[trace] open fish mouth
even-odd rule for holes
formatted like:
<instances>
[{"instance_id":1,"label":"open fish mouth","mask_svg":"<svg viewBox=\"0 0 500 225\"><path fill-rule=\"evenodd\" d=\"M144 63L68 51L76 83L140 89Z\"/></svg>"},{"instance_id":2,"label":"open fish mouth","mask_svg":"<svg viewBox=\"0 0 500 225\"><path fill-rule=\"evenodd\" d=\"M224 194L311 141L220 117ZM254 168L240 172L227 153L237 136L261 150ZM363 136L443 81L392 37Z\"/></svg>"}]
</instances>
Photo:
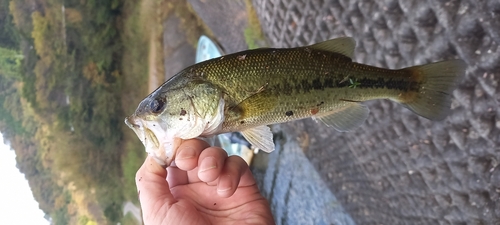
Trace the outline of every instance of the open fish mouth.
<instances>
[{"instance_id":1,"label":"open fish mouth","mask_svg":"<svg viewBox=\"0 0 500 225\"><path fill-rule=\"evenodd\" d=\"M136 118L135 116L130 116L125 119L125 121L126 125L134 131L146 148L147 149L158 149L160 146L159 140L154 132L145 126L143 124L141 120Z\"/></svg>"},{"instance_id":2,"label":"open fish mouth","mask_svg":"<svg viewBox=\"0 0 500 225\"><path fill-rule=\"evenodd\" d=\"M168 165L173 158L171 155L174 153L167 153L164 148L166 143L161 143L161 137L165 136L164 132L159 125L151 125L156 122L149 121L145 121L135 115L131 115L125 119L126 125L134 131L138 137L145 147L146 151L150 155L159 163L162 165ZM149 129L152 128L157 128L155 129Z\"/></svg>"},{"instance_id":3,"label":"open fish mouth","mask_svg":"<svg viewBox=\"0 0 500 225\"><path fill-rule=\"evenodd\" d=\"M126 125L133 130L140 129L141 125L137 124L136 123L134 118L136 117L134 116L128 116L130 117L126 117L124 122L125 122Z\"/></svg>"},{"instance_id":4,"label":"open fish mouth","mask_svg":"<svg viewBox=\"0 0 500 225\"><path fill-rule=\"evenodd\" d=\"M132 116L128 116L130 117L126 117L124 122L129 128L133 130L141 141L142 143L144 140L144 134L142 126L142 124L137 124L134 118L136 117Z\"/></svg>"}]
</instances>

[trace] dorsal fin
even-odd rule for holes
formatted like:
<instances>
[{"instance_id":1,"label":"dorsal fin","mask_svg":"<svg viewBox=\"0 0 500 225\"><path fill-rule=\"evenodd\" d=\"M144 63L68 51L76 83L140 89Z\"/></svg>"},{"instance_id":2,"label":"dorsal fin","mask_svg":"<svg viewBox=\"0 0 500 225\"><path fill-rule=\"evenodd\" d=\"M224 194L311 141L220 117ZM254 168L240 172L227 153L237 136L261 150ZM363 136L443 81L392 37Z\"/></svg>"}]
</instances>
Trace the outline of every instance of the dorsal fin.
<instances>
[{"instance_id":1,"label":"dorsal fin","mask_svg":"<svg viewBox=\"0 0 500 225\"><path fill-rule=\"evenodd\" d=\"M352 58L354 53L354 50L356 43L354 39L350 37L341 37L314 44L308 47L311 48L326 51L333 52L341 54L350 58Z\"/></svg>"}]
</instances>

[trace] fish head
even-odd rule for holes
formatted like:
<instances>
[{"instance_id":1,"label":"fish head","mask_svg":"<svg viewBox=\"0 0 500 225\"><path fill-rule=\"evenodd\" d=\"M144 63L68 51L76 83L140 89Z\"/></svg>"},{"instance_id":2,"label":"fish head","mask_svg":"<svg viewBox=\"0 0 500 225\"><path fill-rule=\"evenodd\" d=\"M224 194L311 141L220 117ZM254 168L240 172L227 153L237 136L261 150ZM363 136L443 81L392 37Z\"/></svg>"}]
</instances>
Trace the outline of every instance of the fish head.
<instances>
[{"instance_id":1,"label":"fish head","mask_svg":"<svg viewBox=\"0 0 500 225\"><path fill-rule=\"evenodd\" d=\"M153 93L141 101L141 102L134 113L125 119L126 125L134 131L145 147L146 150L160 165L165 166L170 164L173 158L174 153L173 149L180 144L180 140L176 140L173 134L172 126L170 121L171 117L167 116L168 111L167 109L169 104L166 97Z\"/></svg>"},{"instance_id":2,"label":"fish head","mask_svg":"<svg viewBox=\"0 0 500 225\"><path fill-rule=\"evenodd\" d=\"M209 136L215 134L220 128L224 118L223 114L224 102L222 97L218 96L213 96L219 99L209 98L202 93L193 93L186 89L177 89L168 91L164 91L160 88L144 99L133 114L125 119L125 123L134 131L145 147L146 151L161 165L166 167L173 161L178 147L181 143L183 139L189 139L201 136ZM215 100L216 104L209 104Z\"/></svg>"}]
</instances>

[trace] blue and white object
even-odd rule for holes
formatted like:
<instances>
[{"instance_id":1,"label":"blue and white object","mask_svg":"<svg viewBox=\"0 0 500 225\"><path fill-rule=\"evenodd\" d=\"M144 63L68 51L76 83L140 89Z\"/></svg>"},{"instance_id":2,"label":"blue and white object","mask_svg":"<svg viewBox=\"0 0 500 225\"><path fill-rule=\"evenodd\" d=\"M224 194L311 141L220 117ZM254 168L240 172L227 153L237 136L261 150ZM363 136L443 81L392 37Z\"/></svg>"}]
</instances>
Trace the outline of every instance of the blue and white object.
<instances>
[{"instance_id":1,"label":"blue and white object","mask_svg":"<svg viewBox=\"0 0 500 225\"><path fill-rule=\"evenodd\" d=\"M199 40L198 42L196 54L196 63L197 63L210 59L219 57L222 55L221 52L214 42L212 41L207 37L203 35L202 35Z\"/></svg>"}]
</instances>

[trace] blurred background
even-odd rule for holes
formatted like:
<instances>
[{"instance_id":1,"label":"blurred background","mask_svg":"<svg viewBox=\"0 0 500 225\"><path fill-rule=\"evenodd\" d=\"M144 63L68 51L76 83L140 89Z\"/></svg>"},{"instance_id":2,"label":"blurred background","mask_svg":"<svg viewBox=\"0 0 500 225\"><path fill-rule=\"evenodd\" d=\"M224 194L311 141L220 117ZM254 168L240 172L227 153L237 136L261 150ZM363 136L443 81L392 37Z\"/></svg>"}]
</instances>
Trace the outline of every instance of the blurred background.
<instances>
[{"instance_id":1,"label":"blurred background","mask_svg":"<svg viewBox=\"0 0 500 225\"><path fill-rule=\"evenodd\" d=\"M277 148L273 153L253 155L251 168L258 180L261 191L269 199L277 224L500 224L500 87L500 2L493 0L405 0L364 1L360 0L126 0L0 0L0 130L6 147L0 147L2 183L0 191L4 203L0 208L4 224L141 224L134 176L145 157L144 148L134 133L122 122L145 96L183 68L194 63L197 43L201 35L207 36L217 44L225 54L261 47L297 47L343 36L355 37L357 44L354 61L393 69L453 58L462 58L468 64L467 75L453 95L452 113L445 121L434 122L424 119L389 101L367 102L371 112L366 124L353 132L339 133L309 119L272 126ZM46 218L39 221L23 222L27 218ZM31 190L23 189L28 183Z\"/></svg>"}]
</instances>

